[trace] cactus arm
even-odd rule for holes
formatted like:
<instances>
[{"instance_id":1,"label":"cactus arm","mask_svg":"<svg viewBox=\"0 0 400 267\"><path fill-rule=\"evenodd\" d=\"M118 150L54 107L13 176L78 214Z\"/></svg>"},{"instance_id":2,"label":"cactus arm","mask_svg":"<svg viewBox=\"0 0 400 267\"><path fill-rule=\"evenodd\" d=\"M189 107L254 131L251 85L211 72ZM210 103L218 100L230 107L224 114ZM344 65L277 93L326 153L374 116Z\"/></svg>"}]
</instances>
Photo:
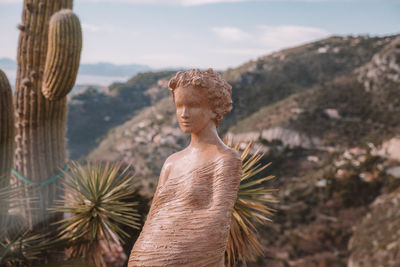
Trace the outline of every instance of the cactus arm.
<instances>
[{"instance_id":1,"label":"cactus arm","mask_svg":"<svg viewBox=\"0 0 400 267\"><path fill-rule=\"evenodd\" d=\"M6 76L2 70L0 70L0 189L7 188L10 183L10 178L11 170L13 165L14 145L14 115L12 97L12 93L10 85ZM4 229L7 222L8 203L0 203L0 229Z\"/></svg>"},{"instance_id":2,"label":"cactus arm","mask_svg":"<svg viewBox=\"0 0 400 267\"><path fill-rule=\"evenodd\" d=\"M42 89L42 94L49 100L58 100L66 96L73 88L79 68L80 57L82 46L82 34L80 22L78 18L71 10L64 9L55 13L50 19L48 41L48 47L44 72L44 79Z\"/></svg>"},{"instance_id":3,"label":"cactus arm","mask_svg":"<svg viewBox=\"0 0 400 267\"><path fill-rule=\"evenodd\" d=\"M6 76L2 70L0 70L0 133L0 189L9 185L9 178L11 170L13 164L14 144L14 115L12 97L12 93L10 85Z\"/></svg>"}]
</instances>

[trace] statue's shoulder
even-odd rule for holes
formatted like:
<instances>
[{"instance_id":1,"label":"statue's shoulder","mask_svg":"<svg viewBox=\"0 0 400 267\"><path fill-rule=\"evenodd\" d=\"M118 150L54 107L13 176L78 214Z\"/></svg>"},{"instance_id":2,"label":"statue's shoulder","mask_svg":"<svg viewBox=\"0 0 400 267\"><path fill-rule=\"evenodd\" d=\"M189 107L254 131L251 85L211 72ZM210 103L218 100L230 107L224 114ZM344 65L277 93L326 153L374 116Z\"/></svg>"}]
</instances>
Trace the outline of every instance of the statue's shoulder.
<instances>
[{"instance_id":1,"label":"statue's shoulder","mask_svg":"<svg viewBox=\"0 0 400 267\"><path fill-rule=\"evenodd\" d=\"M174 165L178 162L182 155L181 154L182 151L179 151L169 156L165 161L160 172L159 185L164 185L169 176L170 173Z\"/></svg>"},{"instance_id":2,"label":"statue's shoulder","mask_svg":"<svg viewBox=\"0 0 400 267\"><path fill-rule=\"evenodd\" d=\"M229 147L225 147L224 149L220 150L220 157L219 155L220 160L220 164L218 168L219 169L223 172L226 173L240 173L241 169L242 163L240 155L237 150L233 149Z\"/></svg>"},{"instance_id":3,"label":"statue's shoulder","mask_svg":"<svg viewBox=\"0 0 400 267\"><path fill-rule=\"evenodd\" d=\"M240 155L237 150L226 146L222 149L220 151L221 155L223 155L226 160L231 160L235 161L240 160L241 162L241 158Z\"/></svg>"},{"instance_id":4,"label":"statue's shoulder","mask_svg":"<svg viewBox=\"0 0 400 267\"><path fill-rule=\"evenodd\" d=\"M226 182L237 185L240 183L241 175L242 163L240 155L237 150L228 147L222 151L222 156L219 164L217 168L219 173L223 173L225 178L228 179Z\"/></svg>"},{"instance_id":5,"label":"statue's shoulder","mask_svg":"<svg viewBox=\"0 0 400 267\"><path fill-rule=\"evenodd\" d=\"M183 154L183 150L181 151L179 151L170 155L171 156L168 156L164 163L164 167L168 167L175 164L176 163L180 160Z\"/></svg>"}]
</instances>

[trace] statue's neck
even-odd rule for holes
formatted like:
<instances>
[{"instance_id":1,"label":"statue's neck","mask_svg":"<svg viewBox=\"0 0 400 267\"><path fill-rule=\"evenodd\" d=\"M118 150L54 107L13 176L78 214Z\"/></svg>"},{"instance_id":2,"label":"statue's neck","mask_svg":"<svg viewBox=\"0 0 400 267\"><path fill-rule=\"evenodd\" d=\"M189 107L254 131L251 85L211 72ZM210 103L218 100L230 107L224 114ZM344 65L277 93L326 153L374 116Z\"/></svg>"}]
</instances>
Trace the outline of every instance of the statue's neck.
<instances>
[{"instance_id":1,"label":"statue's neck","mask_svg":"<svg viewBox=\"0 0 400 267\"><path fill-rule=\"evenodd\" d=\"M189 148L199 150L207 149L208 146L214 146L223 145L222 141L219 137L216 128L215 124L211 121L207 126L197 133L192 133L191 136L191 141L189 147Z\"/></svg>"}]
</instances>

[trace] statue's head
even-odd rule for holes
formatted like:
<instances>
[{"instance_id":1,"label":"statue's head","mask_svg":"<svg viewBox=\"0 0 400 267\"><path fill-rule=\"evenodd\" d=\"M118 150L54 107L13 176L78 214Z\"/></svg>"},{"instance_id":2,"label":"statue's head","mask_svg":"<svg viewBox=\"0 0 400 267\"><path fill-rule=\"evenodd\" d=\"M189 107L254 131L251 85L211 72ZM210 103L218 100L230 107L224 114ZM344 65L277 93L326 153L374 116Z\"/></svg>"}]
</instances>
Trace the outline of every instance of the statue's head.
<instances>
[{"instance_id":1,"label":"statue's head","mask_svg":"<svg viewBox=\"0 0 400 267\"><path fill-rule=\"evenodd\" d=\"M232 107L232 87L216 72L211 69L203 71L197 69L193 69L185 72L181 71L176 74L169 82L168 86L173 95L174 102L176 106L178 119L181 127L184 132L191 133L190 129L185 131L185 118L197 114L198 119L192 118L197 121L200 129L204 120L204 124L209 117L217 127L221 121L223 116L231 111ZM184 104L188 107L185 109Z\"/></svg>"}]
</instances>

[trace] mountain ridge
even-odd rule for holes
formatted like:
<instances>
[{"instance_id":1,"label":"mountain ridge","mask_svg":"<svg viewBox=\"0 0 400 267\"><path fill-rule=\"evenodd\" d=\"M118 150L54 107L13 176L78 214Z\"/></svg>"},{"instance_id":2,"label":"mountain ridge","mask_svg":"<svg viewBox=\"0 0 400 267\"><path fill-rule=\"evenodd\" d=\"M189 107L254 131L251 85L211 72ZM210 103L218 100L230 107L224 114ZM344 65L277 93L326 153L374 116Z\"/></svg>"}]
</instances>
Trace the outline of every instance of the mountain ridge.
<instances>
[{"instance_id":1,"label":"mountain ridge","mask_svg":"<svg viewBox=\"0 0 400 267\"><path fill-rule=\"evenodd\" d=\"M139 72L144 72L152 70L152 68L146 65L140 64L116 64L108 62L98 62L94 63L80 63L79 74L95 75L102 76L102 75L109 76L114 76L118 77L125 76L130 76L134 75ZM15 60L8 58L2 57L4 58L0 58L0 68L15 70L17 69L17 64Z\"/></svg>"}]
</instances>

